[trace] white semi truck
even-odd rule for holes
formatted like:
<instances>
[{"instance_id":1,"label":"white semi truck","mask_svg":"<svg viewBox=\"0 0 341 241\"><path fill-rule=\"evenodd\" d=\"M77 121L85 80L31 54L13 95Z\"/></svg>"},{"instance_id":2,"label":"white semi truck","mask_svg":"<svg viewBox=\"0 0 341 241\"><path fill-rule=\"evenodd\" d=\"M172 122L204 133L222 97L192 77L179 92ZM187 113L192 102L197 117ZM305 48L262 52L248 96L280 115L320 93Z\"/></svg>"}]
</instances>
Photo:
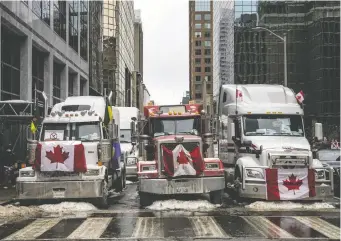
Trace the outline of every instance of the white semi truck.
<instances>
[{"instance_id":1,"label":"white semi truck","mask_svg":"<svg viewBox=\"0 0 341 241\"><path fill-rule=\"evenodd\" d=\"M107 206L109 190L122 191L125 185L125 164L120 155L119 137L116 130L120 130L118 110L112 109L114 118L110 118L110 108L106 97L88 96L80 96L78 97L68 97L64 102L56 104L52 109L50 114L43 119L40 134L38 140L29 140L28 148L31 167L21 168L17 180L17 199L22 202L41 199L91 199L101 206Z\"/></svg>"},{"instance_id":2,"label":"white semi truck","mask_svg":"<svg viewBox=\"0 0 341 241\"><path fill-rule=\"evenodd\" d=\"M131 178L136 179L137 177L137 164L139 157L138 140L139 142L138 133L138 121L140 116L140 112L138 108L134 107L116 107L120 113L120 121L121 125L120 130L120 136L119 134L120 139L122 152L126 161L126 174L127 178Z\"/></svg>"},{"instance_id":3,"label":"white semi truck","mask_svg":"<svg viewBox=\"0 0 341 241\"><path fill-rule=\"evenodd\" d=\"M263 199L269 200L269 184L266 178L266 169L277 169L278 173L287 170L308 169L315 171L315 180L309 184L314 185L316 194L305 199L322 200L333 196L333 175L328 175L333 171L323 166L319 160L313 158L309 143L305 136L302 107L297 101L294 93L291 89L278 85L224 85L220 88L218 111L219 119L217 129L219 158L223 161L225 169L225 177L226 185L236 191L237 197ZM292 198L301 200L297 196ZM277 180L280 186L281 180Z\"/></svg>"}]
</instances>

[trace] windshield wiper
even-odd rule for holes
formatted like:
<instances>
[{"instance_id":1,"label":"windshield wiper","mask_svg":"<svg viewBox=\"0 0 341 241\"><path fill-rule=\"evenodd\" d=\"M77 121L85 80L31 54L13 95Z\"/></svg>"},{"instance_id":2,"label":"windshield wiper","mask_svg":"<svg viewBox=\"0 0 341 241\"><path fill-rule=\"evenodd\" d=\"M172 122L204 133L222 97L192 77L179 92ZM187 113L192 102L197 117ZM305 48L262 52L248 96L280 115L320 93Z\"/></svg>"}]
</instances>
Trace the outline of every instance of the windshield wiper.
<instances>
[{"instance_id":1,"label":"windshield wiper","mask_svg":"<svg viewBox=\"0 0 341 241\"><path fill-rule=\"evenodd\" d=\"M283 132L279 133L274 133L271 135L293 135L291 133Z\"/></svg>"}]
</instances>

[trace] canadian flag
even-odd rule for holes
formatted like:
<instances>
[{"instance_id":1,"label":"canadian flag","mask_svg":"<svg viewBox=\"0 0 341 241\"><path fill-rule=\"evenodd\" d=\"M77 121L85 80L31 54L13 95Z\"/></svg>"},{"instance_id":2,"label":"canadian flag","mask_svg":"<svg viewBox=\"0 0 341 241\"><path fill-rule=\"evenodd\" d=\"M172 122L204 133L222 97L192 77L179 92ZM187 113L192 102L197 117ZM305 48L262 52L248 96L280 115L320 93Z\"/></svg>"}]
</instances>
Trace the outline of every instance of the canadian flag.
<instances>
[{"instance_id":1,"label":"canadian flag","mask_svg":"<svg viewBox=\"0 0 341 241\"><path fill-rule=\"evenodd\" d=\"M173 151L170 150L164 146L162 147L163 155L164 167L166 174L173 177L180 176L194 176L200 174L204 170L205 166L204 161L201 155L199 147L194 148L191 152L187 151L181 143L175 147Z\"/></svg>"},{"instance_id":2,"label":"canadian flag","mask_svg":"<svg viewBox=\"0 0 341 241\"><path fill-rule=\"evenodd\" d=\"M238 100L242 101L243 99L243 95L241 91L237 89L236 90L236 98L237 102Z\"/></svg>"},{"instance_id":3,"label":"canadian flag","mask_svg":"<svg viewBox=\"0 0 341 241\"><path fill-rule=\"evenodd\" d=\"M35 162L34 169L42 171L50 172L54 171L75 172L86 172L87 170L84 147L80 142L65 142L61 143L55 142L46 142L37 144L36 154L36 158Z\"/></svg>"},{"instance_id":4,"label":"canadian flag","mask_svg":"<svg viewBox=\"0 0 341 241\"><path fill-rule=\"evenodd\" d=\"M296 98L299 103L301 104L304 100L304 95L303 91L300 91L300 92L296 94Z\"/></svg>"},{"instance_id":5,"label":"canadian flag","mask_svg":"<svg viewBox=\"0 0 341 241\"><path fill-rule=\"evenodd\" d=\"M301 169L270 169L266 169L267 198L267 200L299 200L304 198L313 197L316 195L315 188L315 174L313 169L307 169L309 168Z\"/></svg>"}]
</instances>

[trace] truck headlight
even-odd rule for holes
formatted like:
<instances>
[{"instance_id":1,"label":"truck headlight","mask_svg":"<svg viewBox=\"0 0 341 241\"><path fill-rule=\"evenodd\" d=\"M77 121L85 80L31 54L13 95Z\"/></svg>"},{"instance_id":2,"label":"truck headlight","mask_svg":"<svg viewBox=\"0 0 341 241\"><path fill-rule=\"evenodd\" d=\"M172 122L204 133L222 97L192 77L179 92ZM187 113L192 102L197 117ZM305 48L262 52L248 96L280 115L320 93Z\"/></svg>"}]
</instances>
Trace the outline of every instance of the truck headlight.
<instances>
[{"instance_id":1,"label":"truck headlight","mask_svg":"<svg viewBox=\"0 0 341 241\"><path fill-rule=\"evenodd\" d=\"M212 170L213 169L214 170L219 169L219 163L206 163L205 166L206 169Z\"/></svg>"},{"instance_id":2,"label":"truck headlight","mask_svg":"<svg viewBox=\"0 0 341 241\"><path fill-rule=\"evenodd\" d=\"M315 170L315 179L324 179L325 181L326 177L325 170Z\"/></svg>"},{"instance_id":3,"label":"truck headlight","mask_svg":"<svg viewBox=\"0 0 341 241\"><path fill-rule=\"evenodd\" d=\"M99 175L99 169L88 169L90 170L86 170L88 171L83 174L86 176L95 176Z\"/></svg>"},{"instance_id":4,"label":"truck headlight","mask_svg":"<svg viewBox=\"0 0 341 241\"><path fill-rule=\"evenodd\" d=\"M34 170L30 170L28 171L20 171L20 177L34 177L35 175L35 171Z\"/></svg>"},{"instance_id":5,"label":"truck headlight","mask_svg":"<svg viewBox=\"0 0 341 241\"><path fill-rule=\"evenodd\" d=\"M260 171L248 169L246 171L247 177L252 178L264 179L263 173L260 172Z\"/></svg>"}]
</instances>

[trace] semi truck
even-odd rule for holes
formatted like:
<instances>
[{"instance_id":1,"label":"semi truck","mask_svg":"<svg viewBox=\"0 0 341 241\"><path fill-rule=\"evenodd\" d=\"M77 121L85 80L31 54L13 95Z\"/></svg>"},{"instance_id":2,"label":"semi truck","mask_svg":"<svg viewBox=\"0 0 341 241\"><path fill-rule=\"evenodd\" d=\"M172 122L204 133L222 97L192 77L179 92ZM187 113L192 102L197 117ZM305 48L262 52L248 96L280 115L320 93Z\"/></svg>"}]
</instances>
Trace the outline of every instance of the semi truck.
<instances>
[{"instance_id":1,"label":"semi truck","mask_svg":"<svg viewBox=\"0 0 341 241\"><path fill-rule=\"evenodd\" d=\"M138 134L138 122L140 118L140 112L138 108L134 107L116 107L120 113L120 121L121 125L120 130L120 135L121 149L123 154L126 161L126 174L127 178L133 179L137 179L137 163L139 159L139 152L138 145L139 141Z\"/></svg>"},{"instance_id":2,"label":"semi truck","mask_svg":"<svg viewBox=\"0 0 341 241\"><path fill-rule=\"evenodd\" d=\"M207 128L207 122L209 119L204 110L201 104L183 105L150 105L144 107L144 116L140 123L140 128L143 133L139 136L142 153L140 160L137 164L137 173L139 181L138 188L141 206L147 206L153 203L159 195L173 195L196 194L208 193L210 197L210 201L215 204L221 204L224 188L224 171L222 163L218 158L214 158L213 147L213 135Z\"/></svg>"},{"instance_id":3,"label":"semi truck","mask_svg":"<svg viewBox=\"0 0 341 241\"><path fill-rule=\"evenodd\" d=\"M54 105L49 115L44 118L42 122L38 140L29 139L28 145L29 161L32 166L20 169L17 181L17 198L20 202L24 202L41 199L90 199L100 206L108 206L109 190L114 189L118 192L123 190L125 183L124 175L125 171L125 164L120 155L120 140L116 130L120 130L118 110L108 105L111 94L107 97L95 96L87 96L69 97L63 102Z\"/></svg>"},{"instance_id":4,"label":"semi truck","mask_svg":"<svg viewBox=\"0 0 341 241\"><path fill-rule=\"evenodd\" d=\"M252 84L248 85L222 85L219 93L217 134L218 140L218 156L223 162L225 169L225 176L226 186L239 198L252 198L270 200L276 199L285 200L322 200L333 196L333 175L327 174L333 172L330 168L324 167L320 161L314 158L308 141L305 136L303 117L303 108L297 100L294 91L281 85L273 85ZM306 194L298 195L299 190L306 186L305 181L310 184ZM300 179L296 174L298 173L306 173ZM283 174L284 180L278 178Z\"/></svg>"}]
</instances>

